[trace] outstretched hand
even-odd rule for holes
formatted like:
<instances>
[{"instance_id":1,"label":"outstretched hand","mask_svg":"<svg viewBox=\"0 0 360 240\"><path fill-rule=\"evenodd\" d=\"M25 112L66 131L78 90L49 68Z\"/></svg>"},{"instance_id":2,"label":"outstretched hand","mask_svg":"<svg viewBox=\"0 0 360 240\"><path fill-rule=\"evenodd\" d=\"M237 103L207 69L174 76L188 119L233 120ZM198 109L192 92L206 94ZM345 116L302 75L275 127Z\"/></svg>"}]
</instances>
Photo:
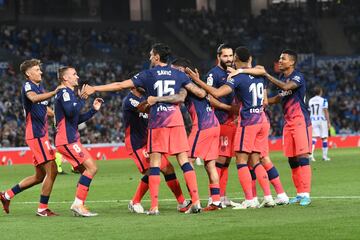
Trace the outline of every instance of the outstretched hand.
<instances>
[{"instance_id":1,"label":"outstretched hand","mask_svg":"<svg viewBox=\"0 0 360 240\"><path fill-rule=\"evenodd\" d=\"M191 69L187 67L186 66L185 72L190 78L196 81L196 80L200 79L200 75L197 69L198 68L195 68L195 72Z\"/></svg>"},{"instance_id":2,"label":"outstretched hand","mask_svg":"<svg viewBox=\"0 0 360 240\"><path fill-rule=\"evenodd\" d=\"M81 98L87 99L86 98L94 93L95 93L95 91L94 87L87 84L84 84L82 87L80 97L81 95Z\"/></svg>"},{"instance_id":3,"label":"outstretched hand","mask_svg":"<svg viewBox=\"0 0 360 240\"><path fill-rule=\"evenodd\" d=\"M93 103L93 108L97 111L101 108L102 104L104 101L102 98L96 98Z\"/></svg>"}]
</instances>

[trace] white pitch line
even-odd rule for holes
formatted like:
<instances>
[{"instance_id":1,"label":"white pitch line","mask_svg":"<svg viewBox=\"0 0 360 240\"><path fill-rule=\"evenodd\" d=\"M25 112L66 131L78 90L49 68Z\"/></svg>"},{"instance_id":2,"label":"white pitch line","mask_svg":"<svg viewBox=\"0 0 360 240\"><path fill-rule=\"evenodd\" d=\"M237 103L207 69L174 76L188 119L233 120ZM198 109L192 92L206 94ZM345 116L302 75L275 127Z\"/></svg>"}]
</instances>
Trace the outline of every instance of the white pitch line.
<instances>
[{"instance_id":1,"label":"white pitch line","mask_svg":"<svg viewBox=\"0 0 360 240\"><path fill-rule=\"evenodd\" d=\"M360 196L313 196L310 198L315 199L360 199ZM126 200L122 199L120 200L88 200L85 202L90 203L127 203L131 200ZM34 201L16 202L16 201L11 204L36 204L39 203ZM69 204L73 202L74 201L60 201L56 202L48 202L51 204ZM174 199L160 199L157 201L162 202L176 202L176 200ZM241 198L232 198L230 199L237 200L244 200ZM144 202L150 202L149 198L145 200L141 200ZM208 199L206 198L204 199L199 199L202 201L207 201Z\"/></svg>"}]
</instances>

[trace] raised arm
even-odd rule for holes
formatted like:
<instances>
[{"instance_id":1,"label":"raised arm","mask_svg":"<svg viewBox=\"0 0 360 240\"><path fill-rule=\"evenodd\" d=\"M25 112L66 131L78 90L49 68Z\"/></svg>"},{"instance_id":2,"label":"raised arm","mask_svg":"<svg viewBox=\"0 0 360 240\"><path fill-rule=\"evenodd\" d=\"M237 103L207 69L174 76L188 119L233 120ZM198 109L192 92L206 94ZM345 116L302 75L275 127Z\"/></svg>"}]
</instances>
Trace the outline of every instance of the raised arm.
<instances>
[{"instance_id":1,"label":"raised arm","mask_svg":"<svg viewBox=\"0 0 360 240\"><path fill-rule=\"evenodd\" d=\"M88 85L84 85L81 91L81 96L82 98L93 94L96 92L103 92L120 91L124 89L128 89L129 88L134 87L133 81L130 79L128 79L121 82L116 82L104 85L92 86Z\"/></svg>"},{"instance_id":2,"label":"raised arm","mask_svg":"<svg viewBox=\"0 0 360 240\"><path fill-rule=\"evenodd\" d=\"M232 78L237 75L242 73L257 76L262 76L266 74L266 71L264 67L259 65L253 68L242 68L236 69L236 70L230 67L227 68L227 71L229 71L228 79Z\"/></svg>"},{"instance_id":3,"label":"raised arm","mask_svg":"<svg viewBox=\"0 0 360 240\"><path fill-rule=\"evenodd\" d=\"M189 68L186 68L186 72L194 82L195 82L202 88L207 92L213 96L217 98L219 98L223 96L225 96L231 93L232 91L231 87L224 85L219 88L218 89L208 85L199 78L199 74L197 70L193 71Z\"/></svg>"},{"instance_id":4,"label":"raised arm","mask_svg":"<svg viewBox=\"0 0 360 240\"><path fill-rule=\"evenodd\" d=\"M281 89L285 91L297 89L296 88L299 86L293 81L284 82L274 77L267 73L264 76L271 82Z\"/></svg>"},{"instance_id":5,"label":"raised arm","mask_svg":"<svg viewBox=\"0 0 360 240\"><path fill-rule=\"evenodd\" d=\"M147 100L147 103L151 106L159 102L174 103L182 103L184 102L187 95L187 91L183 88L181 88L179 92L179 94L176 94L167 96L157 97L153 96L149 96Z\"/></svg>"},{"instance_id":6,"label":"raised arm","mask_svg":"<svg viewBox=\"0 0 360 240\"><path fill-rule=\"evenodd\" d=\"M35 93L34 91L28 91L26 94L27 98L33 103L36 103L44 101L51 98L56 95L57 91L63 86L59 86L53 91L40 94Z\"/></svg>"}]
</instances>

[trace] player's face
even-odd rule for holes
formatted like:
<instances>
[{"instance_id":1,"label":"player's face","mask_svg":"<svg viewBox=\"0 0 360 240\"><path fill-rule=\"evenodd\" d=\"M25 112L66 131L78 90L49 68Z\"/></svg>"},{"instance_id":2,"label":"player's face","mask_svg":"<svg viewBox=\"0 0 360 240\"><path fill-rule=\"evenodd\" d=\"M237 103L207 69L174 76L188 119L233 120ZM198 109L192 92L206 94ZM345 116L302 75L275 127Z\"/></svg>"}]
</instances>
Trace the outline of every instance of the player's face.
<instances>
[{"instance_id":1,"label":"player's face","mask_svg":"<svg viewBox=\"0 0 360 240\"><path fill-rule=\"evenodd\" d=\"M227 49L222 49L222 51L220 55L218 55L218 60L221 67L225 69L228 67L232 67L233 63L233 50L230 48L225 48Z\"/></svg>"},{"instance_id":2,"label":"player's face","mask_svg":"<svg viewBox=\"0 0 360 240\"><path fill-rule=\"evenodd\" d=\"M42 73L42 72L39 65L35 66L34 66L30 68L26 71L26 74L30 80L38 83L41 82L42 78L41 79Z\"/></svg>"},{"instance_id":3,"label":"player's face","mask_svg":"<svg viewBox=\"0 0 360 240\"><path fill-rule=\"evenodd\" d=\"M66 75L64 77L70 86L74 87L78 86L78 82L79 76L77 74L76 70L72 68L71 68L66 71Z\"/></svg>"},{"instance_id":4,"label":"player's face","mask_svg":"<svg viewBox=\"0 0 360 240\"><path fill-rule=\"evenodd\" d=\"M284 71L288 69L295 64L294 63L294 62L291 57L287 54L282 54L280 55L279 64L279 69L280 71Z\"/></svg>"}]
</instances>

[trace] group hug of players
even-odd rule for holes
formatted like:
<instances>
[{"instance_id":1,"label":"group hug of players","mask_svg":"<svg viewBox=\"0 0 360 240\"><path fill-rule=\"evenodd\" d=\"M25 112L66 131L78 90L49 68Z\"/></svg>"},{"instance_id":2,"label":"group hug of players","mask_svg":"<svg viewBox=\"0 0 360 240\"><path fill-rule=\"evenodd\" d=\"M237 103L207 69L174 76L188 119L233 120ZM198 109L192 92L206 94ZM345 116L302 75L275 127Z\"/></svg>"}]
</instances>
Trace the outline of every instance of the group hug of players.
<instances>
[{"instance_id":1,"label":"group hug of players","mask_svg":"<svg viewBox=\"0 0 360 240\"><path fill-rule=\"evenodd\" d=\"M158 43L152 46L150 53L151 68L138 73L130 79L99 86L84 85L81 89L77 89L79 76L72 66L63 67L58 70L58 78L61 84L53 91L46 93L41 84L41 76L40 61L35 59L26 60L19 66L26 79L22 89L22 100L26 115L26 141L34 156L35 174L24 179L13 187L1 193L0 198L5 212L9 213L10 200L17 194L37 184L42 183L40 201L35 215L42 216L57 216L48 207L49 198L57 173L54 150L49 142L47 118L55 115L55 120L57 129L55 139L56 151L60 152L69 163L81 173L77 186L75 199L70 208L75 216L91 217L98 215L84 206L91 182L97 171L96 163L80 142L78 125L94 116L104 101L100 98L95 98L92 109L85 113L80 113L88 97L97 92L131 90L122 102L125 130L125 146L142 175L135 193L128 206L131 212L159 215L158 198L161 172L178 203L177 211L188 213L218 210L227 206L237 209L272 207L276 205L295 204L306 206L310 204L311 172L309 157L311 150L311 120L304 100L306 88L303 75L295 69L298 54L291 50L285 50L280 54L279 67L281 74L279 79L272 76L261 66L251 67L252 57L250 51L245 47L239 47L234 50L226 44L221 44L217 50L218 64L210 70L206 77L206 82L202 80L198 72L187 59L179 58L170 63L171 50L166 44ZM297 192L296 198L289 199L282 186L278 172L269 157L268 137L270 129L270 120L265 110L266 106L281 102L284 114L283 147L291 168L293 182ZM241 203L235 203L227 198L226 189L230 159L235 156L238 178L246 199ZM192 163L195 158L203 159L209 182L209 200L206 207L201 207L196 176ZM184 196L172 165L168 160L167 156L175 156L182 170L191 200L186 200ZM183 102L191 116L192 124L191 133L187 136L180 108ZM150 194L151 208L145 212L140 202L148 190ZM276 96L268 97L266 88L270 82L279 88L279 92ZM260 185L264 196L261 204L257 198L256 181ZM54 111L48 107L48 99L55 97ZM278 196L273 199L269 185L273 185Z\"/></svg>"}]
</instances>

